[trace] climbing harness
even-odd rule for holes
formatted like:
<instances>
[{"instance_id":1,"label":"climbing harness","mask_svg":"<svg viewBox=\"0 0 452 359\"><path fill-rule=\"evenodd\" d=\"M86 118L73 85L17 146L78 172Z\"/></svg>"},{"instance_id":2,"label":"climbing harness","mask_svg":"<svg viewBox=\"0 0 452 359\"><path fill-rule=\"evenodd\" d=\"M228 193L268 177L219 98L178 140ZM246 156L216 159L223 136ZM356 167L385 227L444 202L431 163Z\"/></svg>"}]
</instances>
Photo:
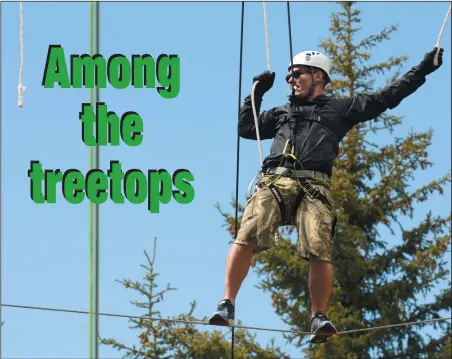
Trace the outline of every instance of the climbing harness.
<instances>
[{"instance_id":1,"label":"climbing harness","mask_svg":"<svg viewBox=\"0 0 452 359\"><path fill-rule=\"evenodd\" d=\"M301 185L305 180L307 183L307 178L312 177L317 177L326 181L329 182L329 177L326 175L320 172L304 170L292 170L285 167L274 167L266 170L264 174L275 174L296 179ZM274 182L265 178L256 185L260 188L268 188L274 196L280 209L281 217L280 225L291 225L294 221L294 212L290 218L287 209L281 194L277 187L272 183ZM303 189L297 197L294 204L294 208L298 208L298 207L307 194L311 199L319 199L328 209L332 210L332 205L326 196L317 188L312 187ZM304 178L301 181L300 178Z\"/></svg>"},{"instance_id":2,"label":"climbing harness","mask_svg":"<svg viewBox=\"0 0 452 359\"><path fill-rule=\"evenodd\" d=\"M321 172L301 169L296 171L296 163L302 167L295 155L295 144L294 142L297 122L303 120L313 122L320 122L321 118L319 114L320 106L316 104L315 105L302 107L292 105L287 109L292 126L290 126L290 137L285 146L283 152L284 156L276 167L267 166L263 166L259 174L262 177L256 185L258 189L268 188L274 196L280 209L281 215L281 225L291 225L291 218L288 218L286 206L278 189L274 184L275 181L269 180L263 177L265 175L270 175L274 176L278 179L282 177L290 177L298 181L302 190L295 204L296 209L306 195L312 199L318 199L323 203L332 211L331 203L322 195L318 195L319 190L310 185L309 179L313 178L325 181L329 184L330 180L329 176ZM252 187L248 186L247 197L250 199ZM309 137L309 133L305 140L301 145L302 148ZM293 168L292 170L288 164L290 161Z\"/></svg>"}]
</instances>

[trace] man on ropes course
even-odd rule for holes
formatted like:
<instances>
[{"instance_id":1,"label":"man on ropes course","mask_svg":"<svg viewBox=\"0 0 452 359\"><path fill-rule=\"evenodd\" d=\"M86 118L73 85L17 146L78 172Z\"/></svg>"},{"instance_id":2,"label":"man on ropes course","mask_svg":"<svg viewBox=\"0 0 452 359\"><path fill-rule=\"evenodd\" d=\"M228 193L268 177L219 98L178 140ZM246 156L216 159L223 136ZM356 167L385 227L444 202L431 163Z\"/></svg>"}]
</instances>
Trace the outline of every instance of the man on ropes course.
<instances>
[{"instance_id":1,"label":"man on ropes course","mask_svg":"<svg viewBox=\"0 0 452 359\"><path fill-rule=\"evenodd\" d=\"M254 93L255 106L258 117L260 139L274 139L268 156L263 162L261 173L262 177L258 183L257 190L246 203L240 229L228 256L226 270L224 299L219 302L217 310L208 321L212 325L228 325L234 321L235 299L249 269L253 253L269 249L280 225L296 225L298 232L298 250L301 257L309 262L309 286L311 301L311 343L321 343L336 332L336 328L326 316L327 303L332 289L332 242L335 232L336 218L331 203L330 178L340 142L355 125L376 118L388 109L393 109L425 83L426 77L441 66L443 50L435 48L426 54L422 61L403 76L376 93L359 94L346 98L333 98L325 95L325 87L331 82L329 58L316 51L305 51L294 56L285 79L294 91L287 104L259 113L264 94L274 85L275 73L267 71L255 77L252 81L257 82ZM238 128L239 137L258 140L253 113L251 95L248 95L240 109ZM435 65L434 58L436 53L438 57Z\"/></svg>"}]
</instances>

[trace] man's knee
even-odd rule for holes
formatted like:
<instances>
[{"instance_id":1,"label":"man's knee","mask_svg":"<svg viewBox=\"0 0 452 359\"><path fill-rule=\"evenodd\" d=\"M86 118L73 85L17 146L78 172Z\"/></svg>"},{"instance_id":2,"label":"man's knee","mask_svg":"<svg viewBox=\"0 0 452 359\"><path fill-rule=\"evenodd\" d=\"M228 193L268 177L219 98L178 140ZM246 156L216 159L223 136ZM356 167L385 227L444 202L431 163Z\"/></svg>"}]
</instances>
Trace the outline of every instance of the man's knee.
<instances>
[{"instance_id":1,"label":"man's knee","mask_svg":"<svg viewBox=\"0 0 452 359\"><path fill-rule=\"evenodd\" d=\"M255 250L257 246L256 243L245 243L237 242L238 241L234 242L231 248L231 251L242 253L251 253Z\"/></svg>"},{"instance_id":2,"label":"man's knee","mask_svg":"<svg viewBox=\"0 0 452 359\"><path fill-rule=\"evenodd\" d=\"M315 256L311 255L310 257L309 255L309 263L310 267L317 267L321 268L330 269L332 268L332 265L330 256Z\"/></svg>"}]
</instances>

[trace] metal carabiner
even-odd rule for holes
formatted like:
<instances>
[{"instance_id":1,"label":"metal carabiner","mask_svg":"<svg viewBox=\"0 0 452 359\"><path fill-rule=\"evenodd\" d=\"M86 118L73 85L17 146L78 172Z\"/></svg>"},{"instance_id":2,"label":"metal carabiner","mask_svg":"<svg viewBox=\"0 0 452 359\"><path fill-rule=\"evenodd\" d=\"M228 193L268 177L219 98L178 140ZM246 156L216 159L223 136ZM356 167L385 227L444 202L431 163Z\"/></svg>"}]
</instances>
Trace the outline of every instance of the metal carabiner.
<instances>
[{"instance_id":1,"label":"metal carabiner","mask_svg":"<svg viewBox=\"0 0 452 359\"><path fill-rule=\"evenodd\" d=\"M261 169L255 176L249 185L247 189L246 195L246 199L249 200L252 196L252 189L253 185L257 178L258 178L258 182L262 179L263 173L263 172ZM257 189L257 183L256 185L256 191Z\"/></svg>"}]
</instances>

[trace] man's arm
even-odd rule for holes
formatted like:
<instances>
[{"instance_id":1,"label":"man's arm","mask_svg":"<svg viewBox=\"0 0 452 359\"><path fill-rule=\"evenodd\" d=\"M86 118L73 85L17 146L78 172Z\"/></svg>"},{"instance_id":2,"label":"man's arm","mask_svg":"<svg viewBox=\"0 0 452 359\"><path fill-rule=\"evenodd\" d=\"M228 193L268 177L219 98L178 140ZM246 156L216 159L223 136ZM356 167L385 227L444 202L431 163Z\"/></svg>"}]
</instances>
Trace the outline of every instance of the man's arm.
<instances>
[{"instance_id":1,"label":"man's arm","mask_svg":"<svg viewBox=\"0 0 452 359\"><path fill-rule=\"evenodd\" d=\"M434 71L442 65L442 48L439 54L438 62L438 66L434 66L433 62L433 58L436 52L436 47L434 50L426 54L423 61L418 65L413 67L399 79L388 85L380 91L368 94L359 94L349 98L346 105L342 112L350 128L358 123L368 121L376 118L388 109L392 109L398 106L404 99L412 94L426 82L426 76Z\"/></svg>"},{"instance_id":2,"label":"man's arm","mask_svg":"<svg viewBox=\"0 0 452 359\"><path fill-rule=\"evenodd\" d=\"M240 137L247 139L257 140L257 136L254 116L252 107L251 94L245 98L243 106L240 109L238 127L238 133ZM260 140L270 139L274 137L278 120L273 114L275 109L271 109L260 113L260 109L263 98L255 96L255 100L256 112L258 117L259 133Z\"/></svg>"},{"instance_id":3,"label":"man's arm","mask_svg":"<svg viewBox=\"0 0 452 359\"><path fill-rule=\"evenodd\" d=\"M273 115L274 109L260 113L260 109L263 96L273 85L276 73L267 71L258 75L253 78L253 83L257 82L254 92L254 96L256 109L256 113L258 117L259 135L260 139L270 139L274 137L276 129L277 120ZM252 139L257 140L256 128L252 106L251 95L250 95L245 98L244 103L241 107L239 112L238 131L239 136L246 139Z\"/></svg>"}]
</instances>

